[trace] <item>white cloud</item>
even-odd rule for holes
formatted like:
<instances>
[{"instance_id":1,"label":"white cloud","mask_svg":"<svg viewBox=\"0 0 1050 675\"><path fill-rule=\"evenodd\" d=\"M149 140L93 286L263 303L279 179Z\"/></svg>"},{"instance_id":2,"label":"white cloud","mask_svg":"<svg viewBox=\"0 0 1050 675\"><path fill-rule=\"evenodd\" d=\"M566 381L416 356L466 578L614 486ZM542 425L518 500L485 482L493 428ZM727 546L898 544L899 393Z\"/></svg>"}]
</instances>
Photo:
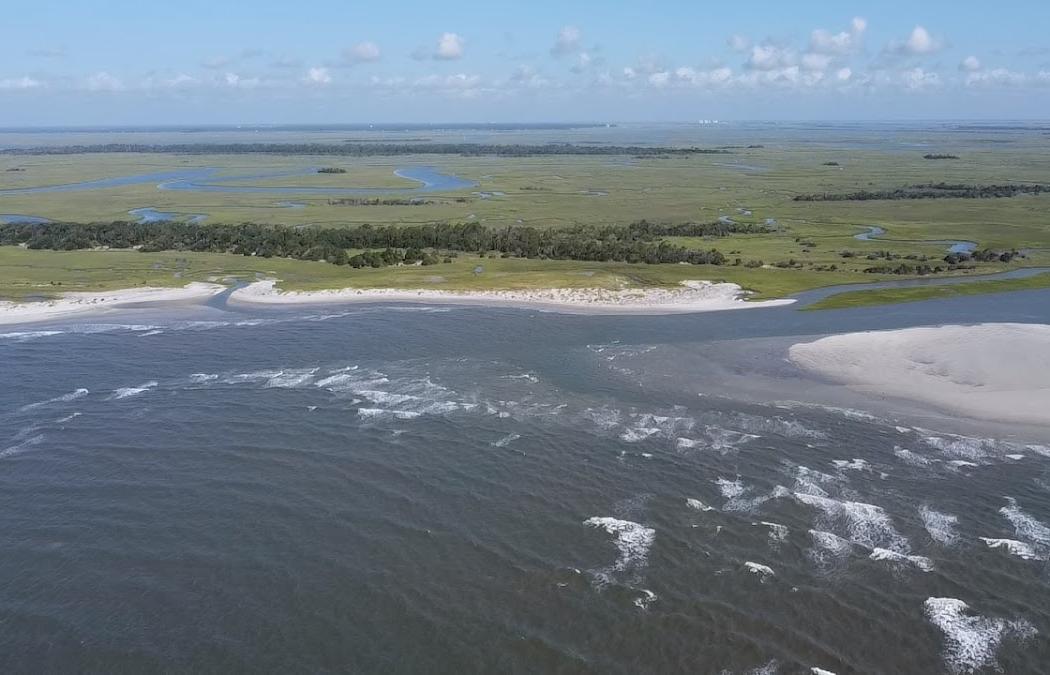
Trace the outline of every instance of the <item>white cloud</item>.
<instances>
[{"instance_id":1,"label":"white cloud","mask_svg":"<svg viewBox=\"0 0 1050 675\"><path fill-rule=\"evenodd\" d=\"M260 83L259 78L246 78L242 77L236 73L231 72L227 72L222 79L222 82L227 86L231 88L246 89L252 89L258 87Z\"/></svg>"},{"instance_id":2,"label":"white cloud","mask_svg":"<svg viewBox=\"0 0 1050 675\"><path fill-rule=\"evenodd\" d=\"M802 56L801 64L804 69L811 71L823 71L828 69L832 61L831 55L816 53L807 53Z\"/></svg>"},{"instance_id":3,"label":"white cloud","mask_svg":"<svg viewBox=\"0 0 1050 675\"><path fill-rule=\"evenodd\" d=\"M750 69L764 71L769 71L794 65L796 61L796 56L793 50L769 44L753 45L745 65Z\"/></svg>"},{"instance_id":4,"label":"white cloud","mask_svg":"<svg viewBox=\"0 0 1050 675\"><path fill-rule=\"evenodd\" d=\"M913 28L908 38L902 42L894 41L889 44L885 51L890 54L901 56L921 56L935 53L943 47L943 41L933 36L924 26L918 25Z\"/></svg>"},{"instance_id":5,"label":"white cloud","mask_svg":"<svg viewBox=\"0 0 1050 675\"><path fill-rule=\"evenodd\" d=\"M552 55L558 57L577 52L581 46L581 42L582 34L579 28L574 26L565 26L560 30L553 46L550 51Z\"/></svg>"},{"instance_id":6,"label":"white cloud","mask_svg":"<svg viewBox=\"0 0 1050 675\"><path fill-rule=\"evenodd\" d=\"M900 81L908 90L922 90L936 87L940 85L941 81L939 75L934 72L927 71L920 67L911 69L900 72Z\"/></svg>"},{"instance_id":7,"label":"white cloud","mask_svg":"<svg viewBox=\"0 0 1050 675\"><path fill-rule=\"evenodd\" d=\"M970 55L963 60L959 65L960 70L967 72L975 72L981 69L981 64L979 60L976 56Z\"/></svg>"},{"instance_id":8,"label":"white cloud","mask_svg":"<svg viewBox=\"0 0 1050 675\"><path fill-rule=\"evenodd\" d=\"M852 76L852 69L848 67L844 67L839 69L836 73L836 79L840 82L847 82L851 80Z\"/></svg>"},{"instance_id":9,"label":"white cloud","mask_svg":"<svg viewBox=\"0 0 1050 675\"><path fill-rule=\"evenodd\" d=\"M668 71L660 71L649 75L648 80L649 84L655 87L665 87L669 83L671 75Z\"/></svg>"},{"instance_id":10,"label":"white cloud","mask_svg":"<svg viewBox=\"0 0 1050 675\"><path fill-rule=\"evenodd\" d=\"M582 73L588 70L591 66L595 64L595 59L589 52L580 52L576 60L576 63L569 69L574 73Z\"/></svg>"},{"instance_id":11,"label":"white cloud","mask_svg":"<svg viewBox=\"0 0 1050 675\"><path fill-rule=\"evenodd\" d=\"M313 67L309 69L304 77L304 81L308 84L322 86L330 84L333 81L331 75L328 69L323 67Z\"/></svg>"},{"instance_id":12,"label":"white cloud","mask_svg":"<svg viewBox=\"0 0 1050 675\"><path fill-rule=\"evenodd\" d=\"M542 88L549 85L550 81L537 72L533 67L526 65L521 65L512 73L509 79L512 83L525 87L532 88Z\"/></svg>"},{"instance_id":13,"label":"white cloud","mask_svg":"<svg viewBox=\"0 0 1050 675\"><path fill-rule=\"evenodd\" d=\"M376 43L369 41L364 41L344 50L341 55L341 60L344 65L352 65L378 61L381 57L381 51L379 47Z\"/></svg>"},{"instance_id":14,"label":"white cloud","mask_svg":"<svg viewBox=\"0 0 1050 675\"><path fill-rule=\"evenodd\" d=\"M733 73L732 69L725 67L721 67L708 70L697 70L691 67L681 67L675 70L675 80L681 83L697 87L711 87L724 85L730 83L732 79Z\"/></svg>"},{"instance_id":15,"label":"white cloud","mask_svg":"<svg viewBox=\"0 0 1050 675\"><path fill-rule=\"evenodd\" d=\"M125 89L123 82L118 78L106 72L99 72L88 77L84 83L84 88L90 91L120 91Z\"/></svg>"},{"instance_id":16,"label":"white cloud","mask_svg":"<svg viewBox=\"0 0 1050 675\"><path fill-rule=\"evenodd\" d=\"M438 41L438 45L433 57L438 60L456 60L462 57L464 49L464 42L462 37L454 33L446 32L441 35Z\"/></svg>"},{"instance_id":17,"label":"white cloud","mask_svg":"<svg viewBox=\"0 0 1050 675\"><path fill-rule=\"evenodd\" d=\"M842 56L856 52L860 47L867 28L867 21L860 17L856 17L852 20L850 29L835 34L823 29L816 29L811 34L809 51L813 53Z\"/></svg>"},{"instance_id":18,"label":"white cloud","mask_svg":"<svg viewBox=\"0 0 1050 675\"><path fill-rule=\"evenodd\" d=\"M1026 84L1029 79L1024 74L1000 68L982 71L976 71L968 73L965 79L965 85L968 87L1011 87L1020 86Z\"/></svg>"},{"instance_id":19,"label":"white cloud","mask_svg":"<svg viewBox=\"0 0 1050 675\"><path fill-rule=\"evenodd\" d=\"M25 90L36 89L42 87L43 83L28 76L23 76L19 78L0 79L0 90Z\"/></svg>"}]
</instances>

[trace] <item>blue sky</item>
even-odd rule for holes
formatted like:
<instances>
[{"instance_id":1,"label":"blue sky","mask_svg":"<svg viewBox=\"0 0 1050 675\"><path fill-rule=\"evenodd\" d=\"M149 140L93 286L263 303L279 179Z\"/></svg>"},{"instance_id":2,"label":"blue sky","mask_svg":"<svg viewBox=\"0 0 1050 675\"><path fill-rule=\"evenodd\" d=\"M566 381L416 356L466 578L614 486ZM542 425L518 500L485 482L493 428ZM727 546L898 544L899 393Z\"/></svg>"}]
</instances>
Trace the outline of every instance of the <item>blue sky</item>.
<instances>
[{"instance_id":1,"label":"blue sky","mask_svg":"<svg viewBox=\"0 0 1050 675\"><path fill-rule=\"evenodd\" d=\"M70 2L6 0L2 9L4 38L0 43L0 125L486 121L685 121L699 119L1029 119L1050 117L1050 2L997 2L725 2L687 1L626 2L401 0L387 3L338 1L232 3L218 0Z\"/></svg>"}]
</instances>

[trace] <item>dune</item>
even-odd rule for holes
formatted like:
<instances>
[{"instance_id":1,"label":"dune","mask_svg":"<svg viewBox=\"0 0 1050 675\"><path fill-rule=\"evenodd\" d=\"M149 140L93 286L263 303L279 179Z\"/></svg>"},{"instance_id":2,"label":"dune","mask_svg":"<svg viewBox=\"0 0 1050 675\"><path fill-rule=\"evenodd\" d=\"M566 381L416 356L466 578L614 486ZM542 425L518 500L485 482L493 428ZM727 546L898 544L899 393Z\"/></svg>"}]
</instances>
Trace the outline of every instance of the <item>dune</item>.
<instances>
[{"instance_id":1,"label":"dune","mask_svg":"<svg viewBox=\"0 0 1050 675\"><path fill-rule=\"evenodd\" d=\"M700 312L777 306L795 302L791 299L745 302L746 292L737 284L700 281L686 281L676 288L623 289L619 290L562 288L515 290L465 291L461 292L424 289L347 289L312 291L278 291L275 280L266 280L253 283L234 292L230 298L231 302L274 305L314 304L360 302L394 302L439 303L543 308L557 311L586 313L663 314Z\"/></svg>"},{"instance_id":2,"label":"dune","mask_svg":"<svg viewBox=\"0 0 1050 675\"><path fill-rule=\"evenodd\" d=\"M37 322L101 312L110 309L145 303L170 304L204 300L225 290L225 286L210 283L194 282L182 287L169 288L147 287L94 293L88 292L68 292L55 299L36 302L22 302L0 301L0 325L7 324Z\"/></svg>"},{"instance_id":3,"label":"dune","mask_svg":"<svg viewBox=\"0 0 1050 675\"><path fill-rule=\"evenodd\" d=\"M793 345L788 352L790 360L805 371L866 394L921 402L952 413L984 420L1042 425L1050 424L1050 325L1035 324L988 323L968 326L952 325L842 334Z\"/></svg>"}]
</instances>

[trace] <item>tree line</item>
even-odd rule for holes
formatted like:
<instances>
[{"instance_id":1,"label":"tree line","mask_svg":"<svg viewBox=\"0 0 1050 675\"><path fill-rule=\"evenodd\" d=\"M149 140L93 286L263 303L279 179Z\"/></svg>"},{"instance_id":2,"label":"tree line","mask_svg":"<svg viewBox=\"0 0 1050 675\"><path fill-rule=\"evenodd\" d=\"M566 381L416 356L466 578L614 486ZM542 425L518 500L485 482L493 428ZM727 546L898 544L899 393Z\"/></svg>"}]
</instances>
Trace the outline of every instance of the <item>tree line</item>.
<instances>
[{"instance_id":1,"label":"tree line","mask_svg":"<svg viewBox=\"0 0 1050 675\"><path fill-rule=\"evenodd\" d=\"M943 199L951 198L970 199L1008 198L1023 194L1040 194L1050 191L1050 186L1039 184L1007 184L973 185L949 183L934 183L920 184L889 190L865 190L843 193L821 193L797 195L792 199L797 202L818 202L888 200Z\"/></svg>"},{"instance_id":2,"label":"tree line","mask_svg":"<svg viewBox=\"0 0 1050 675\"><path fill-rule=\"evenodd\" d=\"M234 225L204 225L191 223L114 221L105 223L0 224L0 245L24 245L30 249L73 250L96 248L137 248L145 252L174 251L218 252L256 256L328 261L337 264L352 264L348 250L362 249L361 266L429 261L438 251L488 253L497 252L509 257L658 264L662 263L725 264L726 258L718 249L692 250L660 239L667 236L723 237L735 233L754 233L764 231L760 226L725 223L658 224L641 221L629 225L583 226L562 229L521 226L490 228L478 223L441 223L401 226L362 226L351 228L300 228L249 223Z\"/></svg>"},{"instance_id":3,"label":"tree line","mask_svg":"<svg viewBox=\"0 0 1050 675\"><path fill-rule=\"evenodd\" d=\"M309 155L363 157L405 155L448 155L518 157L576 155L590 156L629 155L639 157L654 157L701 154L729 154L729 150L688 147L624 146L612 145L582 145L562 143L534 144L420 143L353 143L335 144L307 143L221 143L165 144L113 143L93 145L43 146L24 148L8 148L0 150L0 154L13 155L66 155L96 153L222 154L231 155L256 154L285 155Z\"/></svg>"}]
</instances>

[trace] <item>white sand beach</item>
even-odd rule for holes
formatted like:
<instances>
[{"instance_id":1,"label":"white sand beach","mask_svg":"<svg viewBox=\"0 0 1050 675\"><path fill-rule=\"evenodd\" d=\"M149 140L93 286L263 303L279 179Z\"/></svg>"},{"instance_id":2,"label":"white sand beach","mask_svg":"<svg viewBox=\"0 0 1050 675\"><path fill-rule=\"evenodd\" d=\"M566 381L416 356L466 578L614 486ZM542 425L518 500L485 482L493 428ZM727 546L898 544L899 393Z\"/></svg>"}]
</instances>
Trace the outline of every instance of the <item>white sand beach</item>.
<instances>
[{"instance_id":1,"label":"white sand beach","mask_svg":"<svg viewBox=\"0 0 1050 675\"><path fill-rule=\"evenodd\" d=\"M1041 425L1050 424L1050 325L1031 324L990 323L968 326L954 325L844 334L793 345L789 352L789 359L802 369L865 394L909 400L932 405L950 412L984 420Z\"/></svg>"},{"instance_id":2,"label":"white sand beach","mask_svg":"<svg viewBox=\"0 0 1050 675\"><path fill-rule=\"evenodd\" d=\"M253 283L232 293L230 302L274 305L387 302L438 303L519 307L533 307L572 313L616 314L670 314L757 308L792 304L794 299L745 302L746 293L737 284L700 281L686 281L677 289L548 289L473 291L460 292L423 289L348 289L279 292L273 279Z\"/></svg>"},{"instance_id":3,"label":"white sand beach","mask_svg":"<svg viewBox=\"0 0 1050 675\"><path fill-rule=\"evenodd\" d=\"M139 304L170 304L202 301L224 291L225 287L219 284L193 282L183 287L169 288L147 287L94 293L88 292L68 292L55 299L35 302L22 302L0 301L0 324L29 323L65 318Z\"/></svg>"}]
</instances>

